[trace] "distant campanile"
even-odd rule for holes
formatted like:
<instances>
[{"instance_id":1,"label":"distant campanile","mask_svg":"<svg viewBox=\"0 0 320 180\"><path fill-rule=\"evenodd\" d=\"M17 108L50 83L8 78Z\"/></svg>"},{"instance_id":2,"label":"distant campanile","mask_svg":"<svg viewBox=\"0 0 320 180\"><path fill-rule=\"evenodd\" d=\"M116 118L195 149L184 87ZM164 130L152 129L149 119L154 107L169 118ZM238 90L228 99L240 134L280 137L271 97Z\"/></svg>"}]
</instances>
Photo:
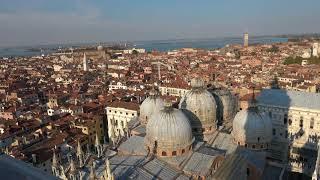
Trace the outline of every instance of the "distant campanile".
<instances>
[{"instance_id":1,"label":"distant campanile","mask_svg":"<svg viewBox=\"0 0 320 180\"><path fill-rule=\"evenodd\" d=\"M249 43L249 35L246 31L246 33L244 33L243 40L244 45L243 43L244 48L245 47L248 47Z\"/></svg>"},{"instance_id":2,"label":"distant campanile","mask_svg":"<svg viewBox=\"0 0 320 180\"><path fill-rule=\"evenodd\" d=\"M84 71L88 71L88 65L86 55L84 52L83 61L83 69Z\"/></svg>"},{"instance_id":3,"label":"distant campanile","mask_svg":"<svg viewBox=\"0 0 320 180\"><path fill-rule=\"evenodd\" d=\"M312 56L317 57L319 56L319 51L318 53L319 49L319 43L317 42L315 43L313 43Z\"/></svg>"}]
</instances>

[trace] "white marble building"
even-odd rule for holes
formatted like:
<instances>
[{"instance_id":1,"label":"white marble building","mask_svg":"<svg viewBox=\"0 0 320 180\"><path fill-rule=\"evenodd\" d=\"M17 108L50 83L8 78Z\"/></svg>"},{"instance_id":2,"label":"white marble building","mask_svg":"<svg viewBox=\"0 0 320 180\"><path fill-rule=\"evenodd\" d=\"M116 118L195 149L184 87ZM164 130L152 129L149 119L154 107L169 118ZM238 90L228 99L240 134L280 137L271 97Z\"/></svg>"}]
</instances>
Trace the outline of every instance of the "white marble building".
<instances>
[{"instance_id":1,"label":"white marble building","mask_svg":"<svg viewBox=\"0 0 320 180\"><path fill-rule=\"evenodd\" d=\"M107 106L106 111L108 123L108 135L111 141L114 141L117 137L121 136L125 136L126 131L128 122L135 118L137 118L138 114L138 110L139 108L138 104L137 104L130 102L114 102Z\"/></svg>"},{"instance_id":2,"label":"white marble building","mask_svg":"<svg viewBox=\"0 0 320 180\"><path fill-rule=\"evenodd\" d=\"M259 108L262 111L268 113L272 120L273 143L275 147L277 145L288 146L282 149L282 154L285 156L289 151L288 167L292 171L303 173L311 176L314 170L314 165L317 155L317 145L320 135L320 94L303 92L278 90L279 89L266 89L261 92L260 96L258 96ZM272 151L276 154L281 152L279 148L278 152Z\"/></svg>"}]
</instances>

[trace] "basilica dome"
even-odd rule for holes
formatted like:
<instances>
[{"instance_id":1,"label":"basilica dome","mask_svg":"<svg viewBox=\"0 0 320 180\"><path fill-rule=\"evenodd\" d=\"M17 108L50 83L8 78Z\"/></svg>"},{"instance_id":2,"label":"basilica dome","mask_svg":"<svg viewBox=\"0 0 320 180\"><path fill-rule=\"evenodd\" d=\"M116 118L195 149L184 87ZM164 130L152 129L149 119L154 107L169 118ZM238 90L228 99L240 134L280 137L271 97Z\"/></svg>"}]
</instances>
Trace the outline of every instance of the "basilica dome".
<instances>
[{"instance_id":1,"label":"basilica dome","mask_svg":"<svg viewBox=\"0 0 320 180\"><path fill-rule=\"evenodd\" d=\"M255 107L249 107L248 109L244 110L241 111L237 113L234 119L233 124L232 137L233 135L234 140L238 145L243 146L247 148L258 150L261 149L266 149L270 143L272 139L272 123L270 118L267 114L263 113L260 113L258 109Z\"/></svg>"},{"instance_id":2,"label":"basilica dome","mask_svg":"<svg viewBox=\"0 0 320 180\"><path fill-rule=\"evenodd\" d=\"M191 124L193 132L198 135L210 133L214 132L216 124L216 102L212 94L205 89L204 82L198 78L194 78L191 82L192 89L182 98L179 104L179 108L183 111L188 118Z\"/></svg>"},{"instance_id":3,"label":"basilica dome","mask_svg":"<svg viewBox=\"0 0 320 180\"><path fill-rule=\"evenodd\" d=\"M219 124L222 124L223 122L232 121L234 118L236 113L237 105L236 97L233 95L232 95L230 91L226 89L216 89L212 91L211 91L216 101L217 105L217 118L219 122Z\"/></svg>"},{"instance_id":4,"label":"basilica dome","mask_svg":"<svg viewBox=\"0 0 320 180\"><path fill-rule=\"evenodd\" d=\"M100 51L101 51L105 48L101 45L99 45L98 47L97 45L97 50Z\"/></svg>"},{"instance_id":5,"label":"basilica dome","mask_svg":"<svg viewBox=\"0 0 320 180\"><path fill-rule=\"evenodd\" d=\"M145 144L147 149L151 152L159 156L175 156L183 154L191 150L194 139L192 133L191 127L187 118L182 112L183 111L173 108L172 108L171 104L167 103L161 111L154 113L148 122L146 128Z\"/></svg>"},{"instance_id":6,"label":"basilica dome","mask_svg":"<svg viewBox=\"0 0 320 180\"><path fill-rule=\"evenodd\" d=\"M159 96L159 92L154 89L152 89L149 93L149 97L148 97L144 100L140 106L140 115L139 117L141 122L145 124L147 123L153 113L156 112L160 111L164 106L164 102Z\"/></svg>"}]
</instances>

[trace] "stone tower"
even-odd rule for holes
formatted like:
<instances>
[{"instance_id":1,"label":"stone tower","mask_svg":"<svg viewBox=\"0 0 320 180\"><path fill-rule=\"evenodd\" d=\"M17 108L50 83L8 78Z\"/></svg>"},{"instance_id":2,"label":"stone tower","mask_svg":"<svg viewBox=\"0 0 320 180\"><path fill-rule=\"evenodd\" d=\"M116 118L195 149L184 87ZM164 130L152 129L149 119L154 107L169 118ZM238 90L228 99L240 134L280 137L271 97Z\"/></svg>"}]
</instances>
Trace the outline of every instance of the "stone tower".
<instances>
[{"instance_id":1,"label":"stone tower","mask_svg":"<svg viewBox=\"0 0 320 180\"><path fill-rule=\"evenodd\" d=\"M318 53L320 53L318 51L319 47L319 43L315 42L317 43L313 43L312 56L317 57L318 57Z\"/></svg>"},{"instance_id":2,"label":"stone tower","mask_svg":"<svg viewBox=\"0 0 320 180\"><path fill-rule=\"evenodd\" d=\"M88 71L88 65L86 55L84 52L83 61L83 69L84 71Z\"/></svg>"},{"instance_id":3,"label":"stone tower","mask_svg":"<svg viewBox=\"0 0 320 180\"><path fill-rule=\"evenodd\" d=\"M243 40L244 45L243 43L244 48L245 47L248 47L249 43L249 35L246 31L246 33L244 33Z\"/></svg>"}]
</instances>

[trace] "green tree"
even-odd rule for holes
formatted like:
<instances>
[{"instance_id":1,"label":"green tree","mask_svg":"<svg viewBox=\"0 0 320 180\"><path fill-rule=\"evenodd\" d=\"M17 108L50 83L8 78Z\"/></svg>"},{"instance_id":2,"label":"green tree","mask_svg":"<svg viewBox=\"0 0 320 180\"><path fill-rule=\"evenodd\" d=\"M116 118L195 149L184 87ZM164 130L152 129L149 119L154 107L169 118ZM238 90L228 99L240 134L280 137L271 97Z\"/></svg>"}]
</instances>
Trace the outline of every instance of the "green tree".
<instances>
[{"instance_id":1,"label":"green tree","mask_svg":"<svg viewBox=\"0 0 320 180\"><path fill-rule=\"evenodd\" d=\"M270 52L274 53L279 52L279 48L277 46L273 45L272 46L272 47L266 50L268 51L266 52Z\"/></svg>"},{"instance_id":2,"label":"green tree","mask_svg":"<svg viewBox=\"0 0 320 180\"><path fill-rule=\"evenodd\" d=\"M136 50L132 50L132 54L134 55L138 55L136 54L140 53Z\"/></svg>"},{"instance_id":3,"label":"green tree","mask_svg":"<svg viewBox=\"0 0 320 180\"><path fill-rule=\"evenodd\" d=\"M302 60L302 58L300 57L288 57L284 60L284 64L286 65L295 64L301 64Z\"/></svg>"}]
</instances>

